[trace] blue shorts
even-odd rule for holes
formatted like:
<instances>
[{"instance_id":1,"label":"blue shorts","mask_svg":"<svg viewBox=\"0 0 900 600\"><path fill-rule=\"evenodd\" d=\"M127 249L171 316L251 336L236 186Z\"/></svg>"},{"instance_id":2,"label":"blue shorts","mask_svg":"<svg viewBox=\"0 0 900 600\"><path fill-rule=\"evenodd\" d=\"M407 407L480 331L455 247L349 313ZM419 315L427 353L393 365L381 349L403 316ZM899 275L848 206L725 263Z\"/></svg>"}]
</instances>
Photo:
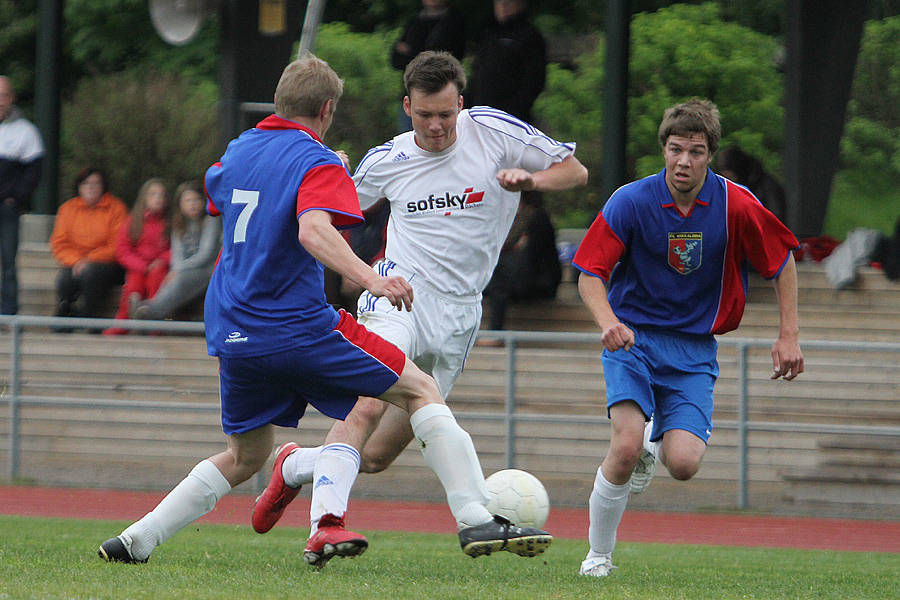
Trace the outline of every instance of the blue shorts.
<instances>
[{"instance_id":1,"label":"blue shorts","mask_svg":"<svg viewBox=\"0 0 900 600\"><path fill-rule=\"evenodd\" d=\"M693 433L706 442L712 432L713 390L719 371L717 360L717 343L714 337L683 334L651 328L629 326L635 333L635 344L628 352L621 350L614 352L603 351L602 359L607 392L607 408L621 401L631 400L637 403L648 418L654 417L654 428L651 434L651 441L659 440L666 430L679 429Z\"/></svg>"},{"instance_id":2,"label":"blue shorts","mask_svg":"<svg viewBox=\"0 0 900 600\"><path fill-rule=\"evenodd\" d=\"M343 420L354 406L359 396L378 397L395 384L402 372L406 357L398 348L358 324L352 316L341 310L341 318L336 328L312 344L268 355L251 357L219 357L222 424L226 434L244 433L269 424L296 428L309 403L326 416Z\"/></svg>"}]
</instances>

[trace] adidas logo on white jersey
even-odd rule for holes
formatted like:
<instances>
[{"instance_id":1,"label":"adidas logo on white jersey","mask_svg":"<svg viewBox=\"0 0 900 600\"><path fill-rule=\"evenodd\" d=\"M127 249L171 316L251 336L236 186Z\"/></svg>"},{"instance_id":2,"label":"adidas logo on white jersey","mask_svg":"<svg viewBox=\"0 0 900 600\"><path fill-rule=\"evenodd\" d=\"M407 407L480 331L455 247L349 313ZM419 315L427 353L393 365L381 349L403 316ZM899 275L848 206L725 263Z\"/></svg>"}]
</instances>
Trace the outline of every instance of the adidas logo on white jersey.
<instances>
[{"instance_id":1,"label":"adidas logo on white jersey","mask_svg":"<svg viewBox=\"0 0 900 600\"><path fill-rule=\"evenodd\" d=\"M410 157L407 155L402 151L394 157L392 158L392 162L398 162L402 161L409 160Z\"/></svg>"}]
</instances>

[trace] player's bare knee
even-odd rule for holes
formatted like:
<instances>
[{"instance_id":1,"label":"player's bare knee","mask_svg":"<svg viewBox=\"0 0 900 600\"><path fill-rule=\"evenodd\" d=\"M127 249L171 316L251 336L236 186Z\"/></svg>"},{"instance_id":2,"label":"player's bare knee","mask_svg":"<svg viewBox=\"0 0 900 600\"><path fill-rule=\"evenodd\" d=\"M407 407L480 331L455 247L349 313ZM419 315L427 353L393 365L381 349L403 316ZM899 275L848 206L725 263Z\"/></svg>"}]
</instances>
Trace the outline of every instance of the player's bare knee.
<instances>
[{"instance_id":1,"label":"player's bare knee","mask_svg":"<svg viewBox=\"0 0 900 600\"><path fill-rule=\"evenodd\" d=\"M400 379L390 391L392 396L383 398L405 410L411 414L426 404L439 403L444 403L443 399L433 378L410 363L409 362Z\"/></svg>"},{"instance_id":2,"label":"player's bare knee","mask_svg":"<svg viewBox=\"0 0 900 600\"><path fill-rule=\"evenodd\" d=\"M368 474L380 473L388 468L392 462L388 457L380 456L367 456L363 455L361 458L360 467L360 472Z\"/></svg>"},{"instance_id":3,"label":"player's bare knee","mask_svg":"<svg viewBox=\"0 0 900 600\"><path fill-rule=\"evenodd\" d=\"M351 413L353 420L362 422L373 428L375 427L384 413L386 406L384 402L380 400L372 398L360 398Z\"/></svg>"},{"instance_id":4,"label":"player's bare knee","mask_svg":"<svg viewBox=\"0 0 900 600\"><path fill-rule=\"evenodd\" d=\"M266 463L268 455L244 453L232 453L232 470L229 478L230 482L234 485L245 482L258 472L262 470Z\"/></svg>"},{"instance_id":5,"label":"player's bare knee","mask_svg":"<svg viewBox=\"0 0 900 600\"><path fill-rule=\"evenodd\" d=\"M686 481L692 478L698 472L700 465L699 461L690 457L667 457L665 465L671 476L675 479L681 481Z\"/></svg>"},{"instance_id":6,"label":"player's bare knee","mask_svg":"<svg viewBox=\"0 0 900 600\"><path fill-rule=\"evenodd\" d=\"M605 462L610 470L618 476L626 475L632 472L641 456L642 449L641 445L627 444L617 446L615 449L611 450Z\"/></svg>"}]
</instances>

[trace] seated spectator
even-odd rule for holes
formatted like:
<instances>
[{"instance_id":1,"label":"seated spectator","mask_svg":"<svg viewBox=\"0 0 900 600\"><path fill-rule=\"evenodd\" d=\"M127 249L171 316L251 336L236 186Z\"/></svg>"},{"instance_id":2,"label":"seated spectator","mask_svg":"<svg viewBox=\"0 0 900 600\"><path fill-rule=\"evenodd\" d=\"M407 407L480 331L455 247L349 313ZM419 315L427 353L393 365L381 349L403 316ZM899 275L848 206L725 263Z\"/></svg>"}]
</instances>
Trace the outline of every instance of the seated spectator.
<instances>
[{"instance_id":1,"label":"seated spectator","mask_svg":"<svg viewBox=\"0 0 900 600\"><path fill-rule=\"evenodd\" d=\"M103 317L103 308L111 290L124 282L124 270L116 260L116 249L118 234L127 216L127 208L121 200L108 192L107 177L102 170L88 166L78 174L75 181L75 196L59 207L50 241L51 253L62 266L56 279L57 305L53 316L67 317L72 316Z\"/></svg>"},{"instance_id":2,"label":"seated spectator","mask_svg":"<svg viewBox=\"0 0 900 600\"><path fill-rule=\"evenodd\" d=\"M179 209L173 216L172 224L170 269L156 295L138 305L131 316L138 319L170 319L187 312L198 306L204 297L221 247L222 233L220 220L207 215L205 209L205 196L201 180L181 183L176 190L175 196Z\"/></svg>"},{"instance_id":3,"label":"seated spectator","mask_svg":"<svg viewBox=\"0 0 900 600\"><path fill-rule=\"evenodd\" d=\"M786 197L783 187L775 178L765 171L762 162L756 158L749 155L736 145L726 148L720 149L716 157L716 172L724 177L749 189L771 213L784 223L786 216Z\"/></svg>"},{"instance_id":4,"label":"seated spectator","mask_svg":"<svg viewBox=\"0 0 900 600\"><path fill-rule=\"evenodd\" d=\"M556 245L556 234L549 216L543 207L543 198L540 192L522 192L519 209L490 281L483 292L490 311L489 328L493 330L504 330L508 302L555 298L563 274ZM478 345L500 345L495 341L483 339Z\"/></svg>"},{"instance_id":5,"label":"seated spectator","mask_svg":"<svg viewBox=\"0 0 900 600\"><path fill-rule=\"evenodd\" d=\"M169 197L161 179L153 178L143 184L129 216L119 232L116 256L117 260L126 269L125 282L116 319L127 319L143 299L154 298L168 272L170 256L169 239L171 226L169 212ZM103 331L103 335L120 335L128 333L127 328L111 327Z\"/></svg>"}]
</instances>

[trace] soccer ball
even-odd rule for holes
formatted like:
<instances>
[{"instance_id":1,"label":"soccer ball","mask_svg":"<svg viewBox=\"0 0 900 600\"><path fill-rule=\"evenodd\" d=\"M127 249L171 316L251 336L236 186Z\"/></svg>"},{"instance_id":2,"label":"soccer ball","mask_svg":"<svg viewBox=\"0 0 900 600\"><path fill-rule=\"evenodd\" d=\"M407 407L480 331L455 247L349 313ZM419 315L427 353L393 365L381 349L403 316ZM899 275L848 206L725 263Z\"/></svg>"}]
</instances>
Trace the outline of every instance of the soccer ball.
<instances>
[{"instance_id":1,"label":"soccer ball","mask_svg":"<svg viewBox=\"0 0 900 600\"><path fill-rule=\"evenodd\" d=\"M549 500L547 492L538 478L527 472L516 469L506 469L497 472L487 478L486 483L489 495L488 510L493 514L498 514L505 517L517 526L542 528L549 514Z\"/></svg>"}]
</instances>

